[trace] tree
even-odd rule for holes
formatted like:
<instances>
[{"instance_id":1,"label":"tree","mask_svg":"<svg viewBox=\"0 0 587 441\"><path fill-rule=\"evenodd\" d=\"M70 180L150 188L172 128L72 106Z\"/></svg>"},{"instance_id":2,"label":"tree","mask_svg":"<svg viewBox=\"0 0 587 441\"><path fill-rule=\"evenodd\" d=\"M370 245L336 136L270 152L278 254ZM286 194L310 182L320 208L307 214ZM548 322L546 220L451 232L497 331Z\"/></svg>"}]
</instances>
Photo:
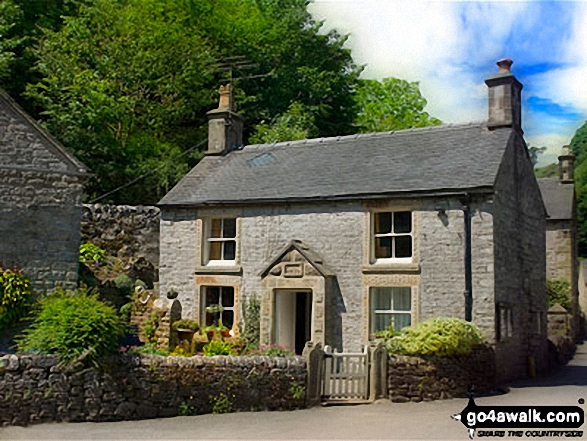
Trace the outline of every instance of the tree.
<instances>
[{"instance_id":1,"label":"tree","mask_svg":"<svg viewBox=\"0 0 587 441\"><path fill-rule=\"evenodd\" d=\"M0 0L0 84L4 80L9 77L11 66L16 56L15 51L22 39L14 35L13 30L18 22L21 18L22 12L18 6L9 0Z\"/></svg>"},{"instance_id":2,"label":"tree","mask_svg":"<svg viewBox=\"0 0 587 441\"><path fill-rule=\"evenodd\" d=\"M373 80L360 80L355 98L358 110L354 123L361 133L370 132L377 132L422 127L441 124L440 120L430 116L424 109L426 101L422 96L417 82L410 82L395 78L386 78L381 81Z\"/></svg>"},{"instance_id":3,"label":"tree","mask_svg":"<svg viewBox=\"0 0 587 441\"><path fill-rule=\"evenodd\" d=\"M298 102L293 102L285 113L273 119L269 125L263 121L255 127L255 131L250 138L250 143L269 143L293 140L305 139L315 137L318 131L315 124L314 116Z\"/></svg>"},{"instance_id":4,"label":"tree","mask_svg":"<svg viewBox=\"0 0 587 441\"><path fill-rule=\"evenodd\" d=\"M577 201L578 235L578 242L579 256L583 257L587 257L587 122L585 122L576 132L570 144L570 148L576 158L574 176Z\"/></svg>"},{"instance_id":5,"label":"tree","mask_svg":"<svg viewBox=\"0 0 587 441\"><path fill-rule=\"evenodd\" d=\"M40 81L27 87L27 96L39 108L49 130L88 165L93 175L86 189L90 199L110 192L134 180L141 183L111 194L107 201L121 203L154 203L201 157L206 136L206 112L214 107L220 80L225 74L219 71L227 57L242 56L256 66L255 72L234 72L239 111L247 120L246 135L270 130L265 121L275 121L283 126L293 119L304 134L323 136L351 133L354 110L353 92L360 70L353 62L349 51L343 48L344 38L334 32L319 34L321 24L314 22L306 9L306 0L115 0L89 0L78 4L77 15L66 17L58 30L47 29L35 52Z\"/></svg>"},{"instance_id":6,"label":"tree","mask_svg":"<svg viewBox=\"0 0 587 441\"><path fill-rule=\"evenodd\" d=\"M99 196L148 173L148 177L138 185L116 194L110 201L126 203L153 203L187 172L189 163L185 155L190 147L204 136L198 129L204 122L204 113L194 115L199 109L212 107L213 99L210 87L214 60L203 36L192 28L188 33L183 23L189 20L189 13L179 3L154 0L132 0L120 3L110 0L97 0L94 5L80 7L79 16L66 18L64 25L59 31L47 31L35 53L39 60L37 67L43 77L42 81L27 88L27 95L42 108L49 130L71 149L78 158L89 166L93 175L85 190L91 199Z\"/></svg>"},{"instance_id":7,"label":"tree","mask_svg":"<svg viewBox=\"0 0 587 441\"><path fill-rule=\"evenodd\" d=\"M535 167L538 161L538 157L546 151L546 147L540 147L532 146L528 145L528 152L532 163L534 167Z\"/></svg>"}]
</instances>

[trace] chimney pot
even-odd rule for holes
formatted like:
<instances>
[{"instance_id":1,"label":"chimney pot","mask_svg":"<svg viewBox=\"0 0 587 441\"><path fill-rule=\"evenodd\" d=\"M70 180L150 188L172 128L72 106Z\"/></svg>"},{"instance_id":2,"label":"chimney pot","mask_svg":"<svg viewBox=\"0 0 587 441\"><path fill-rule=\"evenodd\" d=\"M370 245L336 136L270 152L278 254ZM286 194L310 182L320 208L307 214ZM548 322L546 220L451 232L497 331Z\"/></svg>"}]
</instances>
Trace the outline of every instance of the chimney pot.
<instances>
[{"instance_id":1,"label":"chimney pot","mask_svg":"<svg viewBox=\"0 0 587 441\"><path fill-rule=\"evenodd\" d=\"M510 73L513 62L512 60L508 58L504 58L497 61L497 63L496 63L499 68L499 72L502 73Z\"/></svg>"}]
</instances>

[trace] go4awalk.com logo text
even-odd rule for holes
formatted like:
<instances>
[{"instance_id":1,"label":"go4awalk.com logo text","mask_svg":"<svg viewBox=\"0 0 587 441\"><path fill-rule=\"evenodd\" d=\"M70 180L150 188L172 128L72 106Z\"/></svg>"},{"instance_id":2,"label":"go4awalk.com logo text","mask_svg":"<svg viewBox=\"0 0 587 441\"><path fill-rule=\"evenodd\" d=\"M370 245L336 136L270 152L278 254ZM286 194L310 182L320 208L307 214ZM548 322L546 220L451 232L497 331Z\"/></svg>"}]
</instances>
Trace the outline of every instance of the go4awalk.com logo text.
<instances>
[{"instance_id":1,"label":"go4awalk.com logo text","mask_svg":"<svg viewBox=\"0 0 587 441\"><path fill-rule=\"evenodd\" d=\"M477 406L472 396L462 412L451 416L454 420L459 421L465 426L471 439L476 435L480 437L530 437L534 438L551 437L583 437L583 431L578 429L584 424L584 410L578 406ZM578 403L583 404L585 400L581 399Z\"/></svg>"}]
</instances>

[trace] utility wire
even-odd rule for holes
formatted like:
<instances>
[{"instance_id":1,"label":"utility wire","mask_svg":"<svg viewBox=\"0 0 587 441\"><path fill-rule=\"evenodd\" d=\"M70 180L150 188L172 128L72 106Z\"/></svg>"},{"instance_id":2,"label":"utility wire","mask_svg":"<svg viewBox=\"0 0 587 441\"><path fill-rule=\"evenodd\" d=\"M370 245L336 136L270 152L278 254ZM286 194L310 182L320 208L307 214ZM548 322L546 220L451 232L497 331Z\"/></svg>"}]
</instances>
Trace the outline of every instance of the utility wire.
<instances>
[{"instance_id":1,"label":"utility wire","mask_svg":"<svg viewBox=\"0 0 587 441\"><path fill-rule=\"evenodd\" d=\"M199 143L193 146L182 152L176 156L169 159L159 166L139 176L131 181L116 188L96 198L89 202L91 204L95 203L117 192L134 184L144 178L152 174L166 166L170 161L175 160L200 147L208 141L207 138Z\"/></svg>"}]
</instances>

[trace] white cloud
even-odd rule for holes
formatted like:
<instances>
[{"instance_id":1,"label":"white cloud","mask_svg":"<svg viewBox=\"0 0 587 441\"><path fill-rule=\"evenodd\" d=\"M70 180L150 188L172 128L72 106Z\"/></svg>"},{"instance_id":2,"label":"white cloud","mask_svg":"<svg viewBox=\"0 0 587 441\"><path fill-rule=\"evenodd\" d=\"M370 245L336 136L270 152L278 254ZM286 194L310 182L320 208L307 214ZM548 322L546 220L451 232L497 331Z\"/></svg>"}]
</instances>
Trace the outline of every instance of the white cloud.
<instances>
[{"instance_id":1,"label":"white cloud","mask_svg":"<svg viewBox=\"0 0 587 441\"><path fill-rule=\"evenodd\" d=\"M362 77L379 79L392 76L420 83L421 91L428 101L427 111L446 123L486 120L486 87L483 79L497 71L494 64L499 58L510 57L514 59L513 74L525 67L545 63L561 63L561 67L538 74L526 73L526 95L549 100L571 110L587 112L587 2L510 1L378 0L316 0L309 8L317 19L326 20L325 27L338 29L342 34L350 34L348 44L357 63L367 65ZM563 138L568 138L579 124L568 123L540 112L525 112L527 135L536 137L541 134L554 143L553 126L560 125L560 132L554 129Z\"/></svg>"}]
</instances>

